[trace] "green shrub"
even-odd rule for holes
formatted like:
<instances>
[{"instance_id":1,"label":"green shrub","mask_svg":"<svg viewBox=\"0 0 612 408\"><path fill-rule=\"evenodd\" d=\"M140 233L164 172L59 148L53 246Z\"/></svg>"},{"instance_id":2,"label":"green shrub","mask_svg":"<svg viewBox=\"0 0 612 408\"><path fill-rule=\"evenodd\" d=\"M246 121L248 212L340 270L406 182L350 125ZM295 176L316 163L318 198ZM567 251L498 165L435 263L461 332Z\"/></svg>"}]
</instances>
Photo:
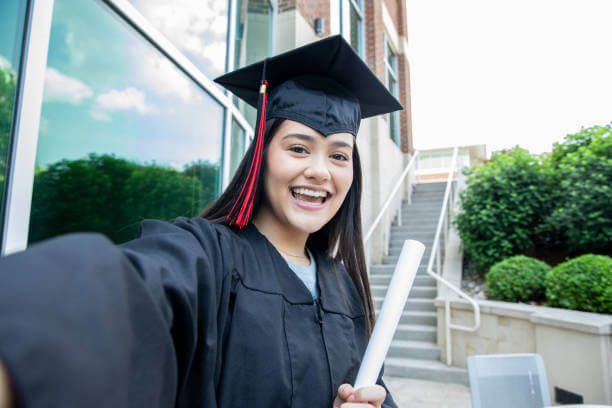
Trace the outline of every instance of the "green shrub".
<instances>
[{"instance_id":1,"label":"green shrub","mask_svg":"<svg viewBox=\"0 0 612 408\"><path fill-rule=\"evenodd\" d=\"M486 279L489 297L492 298L512 302L527 302L533 300L539 300L544 298L545 290L544 282L546 275L551 269L547 264L539 260L521 255L518 255L504 260L495 264L486 275Z\"/></svg>"},{"instance_id":2,"label":"green shrub","mask_svg":"<svg viewBox=\"0 0 612 408\"><path fill-rule=\"evenodd\" d=\"M575 134L567 135L563 143L556 143L550 157L544 162L549 166L558 186L558 194L555 198L556 204L554 210L546 219L540 230L549 232L550 236L555 236L557 242L568 247L573 253L601 252L612 240L612 212L609 207L612 202L612 125L591 127Z\"/></svg>"},{"instance_id":3,"label":"green shrub","mask_svg":"<svg viewBox=\"0 0 612 408\"><path fill-rule=\"evenodd\" d=\"M517 147L508 152L494 154L490 162L466 170L468 188L461 193L461 211L454 219L471 267L483 274L494 264L513 255L521 254L534 244L535 227L543 221L544 217L550 214L555 203L551 198L555 185L547 167L542 166L538 157L530 154L525 150Z\"/></svg>"},{"instance_id":4,"label":"green shrub","mask_svg":"<svg viewBox=\"0 0 612 408\"><path fill-rule=\"evenodd\" d=\"M591 312L612 313L612 257L601 255L586 254L558 265L548 273L545 280L547 304L551 306Z\"/></svg>"}]
</instances>

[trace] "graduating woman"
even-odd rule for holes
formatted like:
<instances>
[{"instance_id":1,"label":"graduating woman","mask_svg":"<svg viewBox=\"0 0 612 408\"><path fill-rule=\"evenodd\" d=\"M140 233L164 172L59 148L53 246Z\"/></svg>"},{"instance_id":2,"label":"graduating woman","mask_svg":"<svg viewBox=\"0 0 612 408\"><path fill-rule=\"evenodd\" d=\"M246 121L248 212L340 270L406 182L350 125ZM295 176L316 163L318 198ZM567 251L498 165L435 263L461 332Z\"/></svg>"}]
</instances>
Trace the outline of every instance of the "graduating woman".
<instances>
[{"instance_id":1,"label":"graduating woman","mask_svg":"<svg viewBox=\"0 0 612 408\"><path fill-rule=\"evenodd\" d=\"M258 109L256 136L228 189L197 219L177 219L173 224L144 220L137 239L117 247L98 234L73 234L48 241L0 261L0 359L4 374L0 376L0 388L9 389L14 406L29 407L396 407L383 382L356 391L352 387L375 319L364 257L360 219L361 173L355 138L362 118L401 109L401 106L340 36L331 37L222 76L216 81Z\"/></svg>"}]
</instances>

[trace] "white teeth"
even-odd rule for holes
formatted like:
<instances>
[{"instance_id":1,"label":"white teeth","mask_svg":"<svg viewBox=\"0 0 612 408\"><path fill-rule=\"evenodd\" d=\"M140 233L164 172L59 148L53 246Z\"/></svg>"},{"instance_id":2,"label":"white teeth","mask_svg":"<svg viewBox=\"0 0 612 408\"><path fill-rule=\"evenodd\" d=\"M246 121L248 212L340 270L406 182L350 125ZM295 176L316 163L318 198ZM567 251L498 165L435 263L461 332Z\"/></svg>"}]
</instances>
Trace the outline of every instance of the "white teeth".
<instances>
[{"instance_id":1,"label":"white teeth","mask_svg":"<svg viewBox=\"0 0 612 408\"><path fill-rule=\"evenodd\" d=\"M292 190L296 193L310 196L315 197L327 197L327 193L323 191L316 191L304 188L295 188Z\"/></svg>"}]
</instances>

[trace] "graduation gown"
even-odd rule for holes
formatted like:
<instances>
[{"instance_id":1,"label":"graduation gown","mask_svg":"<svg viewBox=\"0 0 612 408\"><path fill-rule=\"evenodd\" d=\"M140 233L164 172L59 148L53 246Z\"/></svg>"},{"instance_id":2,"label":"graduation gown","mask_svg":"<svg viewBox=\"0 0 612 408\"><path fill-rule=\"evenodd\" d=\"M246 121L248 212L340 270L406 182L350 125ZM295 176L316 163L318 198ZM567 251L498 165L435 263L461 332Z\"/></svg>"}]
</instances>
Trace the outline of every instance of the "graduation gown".
<instances>
[{"instance_id":1,"label":"graduation gown","mask_svg":"<svg viewBox=\"0 0 612 408\"><path fill-rule=\"evenodd\" d=\"M318 302L313 302L310 292L268 240L252 224L238 232L200 218L178 220L173 224L156 221L143 221L138 238L118 247L99 234L75 234L53 239L0 261L0 357L8 370L18 401L25 407L247 407L331 407L340 383L353 383L366 345L365 316L356 290L343 265L314 250L317 267ZM389 393L383 407L396 407Z\"/></svg>"}]
</instances>

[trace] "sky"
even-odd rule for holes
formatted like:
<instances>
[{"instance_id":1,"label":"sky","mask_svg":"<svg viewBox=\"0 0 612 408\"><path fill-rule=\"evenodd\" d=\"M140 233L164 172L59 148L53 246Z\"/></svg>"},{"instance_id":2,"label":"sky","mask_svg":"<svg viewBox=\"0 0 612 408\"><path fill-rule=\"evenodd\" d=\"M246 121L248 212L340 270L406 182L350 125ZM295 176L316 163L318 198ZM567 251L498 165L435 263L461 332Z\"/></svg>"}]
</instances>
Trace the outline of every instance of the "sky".
<instances>
[{"instance_id":1,"label":"sky","mask_svg":"<svg viewBox=\"0 0 612 408\"><path fill-rule=\"evenodd\" d=\"M413 140L415 149L422 149L460 145L487 144L487 154L518 145L537 155L552 150L553 142L561 142L566 134L579 132L581 128L609 124L612 119L612 0L407 0L408 58L410 63Z\"/></svg>"}]
</instances>

